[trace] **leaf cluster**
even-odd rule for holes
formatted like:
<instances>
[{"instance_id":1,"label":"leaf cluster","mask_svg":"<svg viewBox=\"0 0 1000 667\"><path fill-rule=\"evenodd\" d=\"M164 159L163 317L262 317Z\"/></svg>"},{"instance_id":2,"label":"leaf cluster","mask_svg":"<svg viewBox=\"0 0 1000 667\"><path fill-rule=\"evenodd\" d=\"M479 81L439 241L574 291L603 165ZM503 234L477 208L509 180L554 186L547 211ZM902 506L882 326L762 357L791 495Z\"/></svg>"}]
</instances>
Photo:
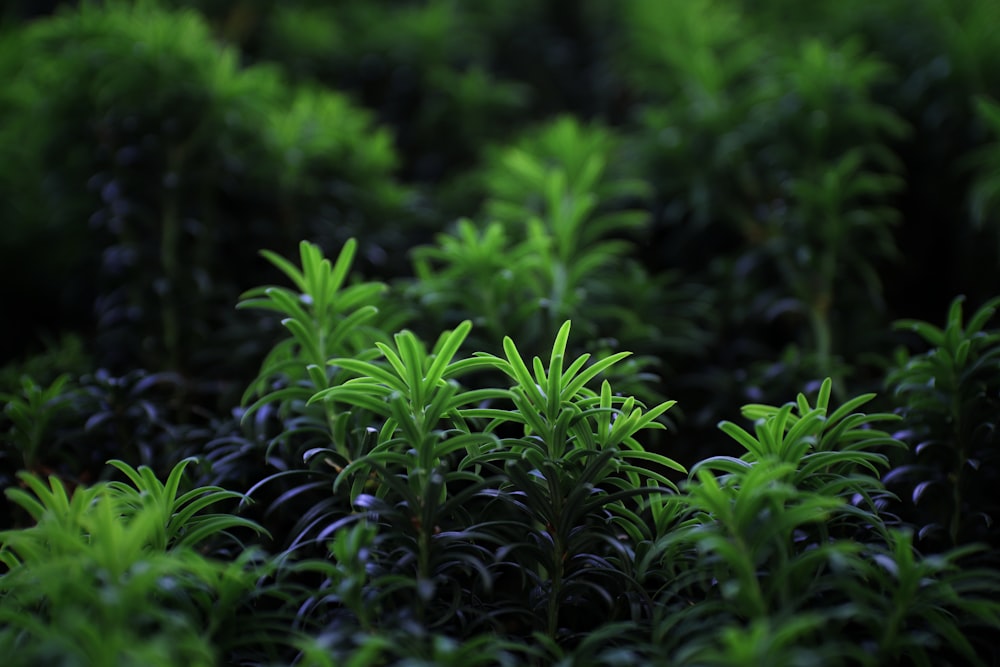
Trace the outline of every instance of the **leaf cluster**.
<instances>
[{"instance_id":1,"label":"leaf cluster","mask_svg":"<svg viewBox=\"0 0 1000 667\"><path fill-rule=\"evenodd\" d=\"M232 540L237 529L261 533L258 525L228 513L209 513L205 511L240 495L209 487L180 492L184 470L192 462L186 459L174 468L165 483L159 481L148 467L133 468L121 461L110 462L129 480L70 489L54 475L46 480L28 472L19 476L25 488L7 489L7 496L30 514L35 523L30 527L0 532L0 558L6 571L0 576L0 642L14 665L26 665L40 662L101 664L212 665L225 655L260 646L269 624L265 616L254 618L249 604L266 593L258 584L269 568L251 549L228 563L203 555L221 540Z\"/></svg>"},{"instance_id":2,"label":"leaf cluster","mask_svg":"<svg viewBox=\"0 0 1000 667\"><path fill-rule=\"evenodd\" d=\"M998 305L997 299L984 303L966 319L964 312L964 298L957 298L951 303L944 328L919 320L902 320L897 322L898 329L915 333L925 351L912 355L906 350L900 350L896 366L887 379L907 426L904 436L912 444L911 455L899 461L890 478L908 497L907 511L920 528L918 536L929 549L938 550L944 547L983 541L992 545L997 544L996 520L999 510L992 491L998 475L996 432L996 403L1000 333L989 326Z\"/></svg>"}]
</instances>

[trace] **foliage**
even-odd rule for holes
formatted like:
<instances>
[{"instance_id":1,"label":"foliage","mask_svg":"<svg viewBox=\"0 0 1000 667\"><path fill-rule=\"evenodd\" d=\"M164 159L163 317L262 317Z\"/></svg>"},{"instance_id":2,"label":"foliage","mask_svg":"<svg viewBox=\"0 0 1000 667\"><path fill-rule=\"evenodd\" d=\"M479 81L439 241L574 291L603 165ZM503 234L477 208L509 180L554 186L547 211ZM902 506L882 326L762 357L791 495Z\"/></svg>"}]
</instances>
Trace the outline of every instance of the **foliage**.
<instances>
[{"instance_id":1,"label":"foliage","mask_svg":"<svg viewBox=\"0 0 1000 667\"><path fill-rule=\"evenodd\" d=\"M471 304L483 303L481 312L470 313L498 339L507 331L517 331L524 340L551 337L562 320L578 311L604 273L628 251L626 242L608 238L612 233L643 225L642 211L615 210L615 203L643 194L642 184L612 173L615 143L611 133L600 127L585 127L569 117L551 123L520 144L498 153L483 175L484 189L489 197L483 214L488 221L480 230L470 221L459 222L456 233L438 236L438 246L415 251L416 295L426 304L446 316L470 303L469 289L478 297Z\"/></svg>"},{"instance_id":2,"label":"foliage","mask_svg":"<svg viewBox=\"0 0 1000 667\"><path fill-rule=\"evenodd\" d=\"M334 539L334 551L366 552L371 560L349 588L342 568L358 557L344 555L320 570L364 629L416 621L422 626L496 627L497 619L485 620L475 608L494 595L495 579L501 571L522 571L521 595L543 595L524 621L555 638L564 633L558 612L569 596L588 595L587 579L604 570L610 592L615 571L589 549L605 551L617 542L619 532L638 536L645 531L635 499L673 486L667 476L646 467L679 468L669 458L644 450L635 434L661 425L656 421L673 403L667 402L645 411L634 398L616 398L606 380L598 393L586 387L593 379L629 356L621 352L591 363L587 353L568 363L569 322L560 328L546 367L536 356L529 367L510 338L504 339L504 358L486 354L455 358L473 325L467 321L441 336L430 350L410 331L397 332L391 341L375 341L373 351L327 360L339 381L325 382L323 369L310 365L312 395L304 407L319 406L335 411L331 423L344 425L337 431L327 431L330 445L305 451L304 461L322 461L320 469L290 469L265 480L265 484L296 477L302 480L280 495L275 505L320 491L329 478L337 500L319 500L293 529L290 554L343 532L352 521L348 503L377 520L378 532L356 525L350 544ZM514 384L465 390L459 383L463 376L491 369ZM261 400L298 400L306 385L287 392L279 391ZM305 355L311 349L300 333L295 340ZM602 605L614 595L602 592L591 604ZM358 586L373 591L360 598ZM332 296L334 289L312 291ZM344 254L338 264L346 272Z\"/></svg>"},{"instance_id":3,"label":"foliage","mask_svg":"<svg viewBox=\"0 0 1000 667\"><path fill-rule=\"evenodd\" d=\"M977 101L977 108L980 116L989 128L993 141L976 156L979 178L971 193L971 203L973 217L980 227L991 228L990 221L994 220L1000 208L1000 106L988 98L982 98Z\"/></svg>"},{"instance_id":4,"label":"foliage","mask_svg":"<svg viewBox=\"0 0 1000 667\"><path fill-rule=\"evenodd\" d=\"M949 309L944 329L916 319L897 321L897 328L914 332L927 350L914 356L901 350L895 368L886 381L894 391L906 424L905 437L912 445L912 455L900 461L891 476L910 499L907 512L919 527L918 537L925 547L936 551L946 547L982 541L994 546L998 543L996 523L1000 513L993 491L998 475L996 406L1000 333L988 327L1000 301L994 299L982 305L966 319L963 313L964 298L956 298Z\"/></svg>"},{"instance_id":5,"label":"foliage","mask_svg":"<svg viewBox=\"0 0 1000 667\"><path fill-rule=\"evenodd\" d=\"M990 600L998 583L995 570L958 568L957 563L976 547L952 550L943 556L921 556L913 547L911 531L895 526L893 515L884 513L885 502L891 498L877 475L889 462L882 450L902 444L871 425L894 416L857 412L873 395L858 396L833 409L829 406L832 384L828 378L821 387L814 407L801 393L796 402L780 407L748 405L743 414L756 420L753 434L727 421L719 426L747 450L741 458L712 457L694 468L682 499L685 509L679 528L660 538L656 551L673 573L661 594L667 606L654 631L656 639L677 645L679 659L696 664L737 664L754 656L788 665L817 660L826 664L894 664L903 659L934 665L954 651L964 660L983 665L990 651L965 640L980 624L996 624L998 607Z\"/></svg>"},{"instance_id":6,"label":"foliage","mask_svg":"<svg viewBox=\"0 0 1000 667\"><path fill-rule=\"evenodd\" d=\"M897 206L906 189L898 146L912 135L912 128L885 92L899 85L901 75L874 45L819 21L808 30L781 30L800 12L775 10L779 2L750 3L709 0L685 3L623 2L615 20L619 31L611 62L633 96L625 142L652 187L652 222L643 243L633 252L655 274L673 267L685 285L699 285L701 355L681 354L674 360L676 396L683 404L700 406L690 417L699 431L691 440L704 448L692 457L693 461L730 446L711 429L713 423L746 401L775 400L832 376L840 398L848 386L872 387L883 370L870 352L886 348L887 285L905 256L898 251L902 217ZM760 19L775 8L772 21Z\"/></svg>"},{"instance_id":7,"label":"foliage","mask_svg":"<svg viewBox=\"0 0 1000 667\"><path fill-rule=\"evenodd\" d=\"M877 302L880 289L874 263L895 253L889 226L899 217L889 204L903 183L895 175L900 165L885 142L905 134L906 126L896 114L873 99L876 87L890 78L890 70L877 57L864 53L854 41L834 46L815 39L769 54L758 35L746 35L738 11L722 2L656 3L635 2L627 13L637 52L629 62L646 63L633 74L655 100L668 99L645 107L643 115L645 153L653 171L664 176L658 187L669 204L662 217L665 224L715 225L735 243L741 243L738 267L726 263L718 245L709 246L716 270L759 272L787 287L761 304L770 319L793 312L807 321L810 336L802 341L815 355L818 375L839 371L831 357L836 352L834 320L846 320L835 277L849 265L863 276L868 295ZM664 75L678 82L675 96L651 83ZM740 280L730 280L731 289L739 289ZM702 258L705 250L691 247ZM844 302L857 302L853 293Z\"/></svg>"},{"instance_id":8,"label":"foliage","mask_svg":"<svg viewBox=\"0 0 1000 667\"><path fill-rule=\"evenodd\" d=\"M203 510L233 495L220 490L196 489L177 495L186 461L175 467L165 485L157 481L148 468L134 469L120 461L113 464L128 476L129 483L104 483L69 491L56 476L45 480L28 472L20 476L27 490L9 489L6 494L34 518L34 526L0 533L0 557L7 570L0 577L0 614L5 622L0 641L18 666L36 661L99 664L211 665L226 653L260 640L252 634L268 627L265 618L255 618L248 604L264 592L255 588L266 569L249 550L231 563L212 560L195 550L238 526L260 531L256 525L229 514L206 514Z\"/></svg>"},{"instance_id":9,"label":"foliage","mask_svg":"<svg viewBox=\"0 0 1000 667\"><path fill-rule=\"evenodd\" d=\"M436 182L460 165L469 163L481 144L500 139L526 106L526 91L522 85L498 76L488 68L490 42L483 38L483 27L475 25L469 10L456 3L436 1L420 4L351 1L332 6L322 3L276 3L260 20L256 56L286 65L297 77L318 81L333 88L350 90L382 119L398 128L396 140L409 160L402 171L407 178ZM446 143L437 139L446 133L450 138Z\"/></svg>"},{"instance_id":10,"label":"foliage","mask_svg":"<svg viewBox=\"0 0 1000 667\"><path fill-rule=\"evenodd\" d=\"M50 383L62 374L81 375L91 371L92 362L85 347L85 343L81 336L74 334L65 334L55 339L48 336L41 337L41 348L30 350L29 354L13 361L0 368L0 387L9 392L20 385L22 378L26 376L41 384Z\"/></svg>"},{"instance_id":11,"label":"foliage","mask_svg":"<svg viewBox=\"0 0 1000 667\"><path fill-rule=\"evenodd\" d=\"M47 437L50 423L65 409L69 396L69 375L60 375L49 387L38 386L28 375L22 378L20 395L2 393L0 398L4 403L4 421L10 424L5 440L5 449L9 447L17 451L20 456L23 467L27 469L36 469ZM6 456L11 452L5 451Z\"/></svg>"},{"instance_id":12,"label":"foliage","mask_svg":"<svg viewBox=\"0 0 1000 667\"><path fill-rule=\"evenodd\" d=\"M20 188L16 180L4 195L14 198L5 234L11 234L11 252L32 251L46 235L63 237L65 256L46 256L25 264L16 282L27 285L70 284L71 307L96 305L103 364L134 364L138 359L156 370L216 362L220 354L206 355L210 329L236 326L227 306L257 268L245 258L259 246L286 248L302 237L342 241L346 231L377 212L381 218L399 215L402 193L389 176L396 161L389 133L372 128L371 117L331 90L292 86L272 67L241 68L236 51L215 45L202 18L190 11L166 12L151 2L88 4L24 28L3 41L7 74L18 83L16 102L4 110L5 139L31 155L10 177L28 179L43 186ZM101 276L99 280L75 280L78 273ZM108 65L128 61L128 68Z\"/></svg>"},{"instance_id":13,"label":"foliage","mask_svg":"<svg viewBox=\"0 0 1000 667\"><path fill-rule=\"evenodd\" d=\"M438 235L436 245L419 247L413 252L415 278L409 292L446 324L467 317L484 330L476 339L477 347L493 350L504 335L514 335L529 352L537 353L566 318L572 318L596 344L585 349L596 354L611 354L621 348L642 346L661 358L700 352L700 322L705 316L705 306L694 286L681 286L676 275L666 272L653 275L629 258L636 247L630 236L641 235L649 215L640 207L649 189L621 165L623 154L620 139L610 129L563 116L525 135L517 144L495 151L479 177L486 197L481 224L462 218L452 232ZM645 379L644 370L653 357L642 355L619 369L618 384L630 392L650 397L640 383L621 385L629 380ZM662 309L664 314L654 319L636 315L647 310Z\"/></svg>"},{"instance_id":14,"label":"foliage","mask_svg":"<svg viewBox=\"0 0 1000 667\"><path fill-rule=\"evenodd\" d=\"M995 439L1000 377L996 352L996 155L1000 5L989 0L857 0L812 4L782 0L505 0L398 2L383 0L116 0L5 5L0 14L0 291L6 319L0 338L0 479L0 652L17 664L464 665L996 665L1000 622Z\"/></svg>"}]
</instances>

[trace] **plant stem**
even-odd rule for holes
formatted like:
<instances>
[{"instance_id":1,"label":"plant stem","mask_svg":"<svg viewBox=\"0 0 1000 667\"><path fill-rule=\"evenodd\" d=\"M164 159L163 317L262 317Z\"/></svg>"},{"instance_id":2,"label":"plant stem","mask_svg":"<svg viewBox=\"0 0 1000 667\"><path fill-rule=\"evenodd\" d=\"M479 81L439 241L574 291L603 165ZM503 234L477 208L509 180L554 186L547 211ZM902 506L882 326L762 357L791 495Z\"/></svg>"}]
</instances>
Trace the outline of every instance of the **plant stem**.
<instances>
[{"instance_id":1,"label":"plant stem","mask_svg":"<svg viewBox=\"0 0 1000 667\"><path fill-rule=\"evenodd\" d=\"M553 534L553 570L550 574L550 590L547 608L547 635L555 640L558 629L561 585L564 574L563 567L563 559L564 555L562 543L558 536Z\"/></svg>"},{"instance_id":2,"label":"plant stem","mask_svg":"<svg viewBox=\"0 0 1000 667\"><path fill-rule=\"evenodd\" d=\"M177 306L178 276L178 248L180 236L180 227L176 189L169 189L165 193L161 226L160 260L164 272L165 284L161 300L161 315L163 323L163 337L167 355L168 367L174 369L178 368L180 351L178 311ZM181 159L178 154L171 157L171 171L179 170Z\"/></svg>"}]
</instances>

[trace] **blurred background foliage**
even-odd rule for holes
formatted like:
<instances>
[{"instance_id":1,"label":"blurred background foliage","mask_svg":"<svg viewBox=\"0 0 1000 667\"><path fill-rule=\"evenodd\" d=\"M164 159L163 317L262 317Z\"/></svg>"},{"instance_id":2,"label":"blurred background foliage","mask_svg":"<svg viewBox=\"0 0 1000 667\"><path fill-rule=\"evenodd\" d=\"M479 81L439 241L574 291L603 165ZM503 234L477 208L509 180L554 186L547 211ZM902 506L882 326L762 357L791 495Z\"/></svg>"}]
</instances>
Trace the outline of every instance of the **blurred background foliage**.
<instances>
[{"instance_id":1,"label":"blurred background foliage","mask_svg":"<svg viewBox=\"0 0 1000 667\"><path fill-rule=\"evenodd\" d=\"M130 2L10 2L0 18L0 116L3 297L16 324L3 328L3 359L21 362L67 332L84 337L93 368L181 372L210 395L239 390L274 335L273 324L233 312L235 297L271 270L255 253L264 247L286 255L303 238L332 249L357 234L362 272L406 286L396 298L429 333L471 316L496 348L503 333L545 342L564 316L579 320L596 347L634 349L659 366L662 392L682 399L693 442L715 437L713 422L744 400L781 396L828 374L839 387L878 385L894 343L887 324L899 316L937 319L957 293L979 304L994 294L998 251L1000 44L996 3L967 0L868 3L858 0L815 7L779 0L464 2L163 0ZM561 186L595 199L571 229L556 233L544 200ZM552 301L555 275L570 267L570 281Z\"/></svg>"},{"instance_id":2,"label":"blurred background foliage","mask_svg":"<svg viewBox=\"0 0 1000 667\"><path fill-rule=\"evenodd\" d=\"M743 402L783 396L828 375L837 389L878 386L900 341L887 326L900 316L937 320L957 293L978 305L996 293L1000 175L1000 35L997 3L969 0L849 1L812 7L782 0L600 1L354 1L141 0L134 2L8 2L0 16L0 142L5 158L0 165L0 281L11 324L3 328L2 353L12 377L67 335L79 335L88 369L181 373L178 391L212 409L230 404L276 335L275 323L232 310L237 294L273 274L258 249L287 254L304 238L330 250L357 235L360 272L395 284L389 300L425 334L470 317L484 349L496 349L503 334L544 345L563 318L576 319L594 351L637 350L651 391L680 398L694 460L713 447L714 422Z\"/></svg>"}]
</instances>

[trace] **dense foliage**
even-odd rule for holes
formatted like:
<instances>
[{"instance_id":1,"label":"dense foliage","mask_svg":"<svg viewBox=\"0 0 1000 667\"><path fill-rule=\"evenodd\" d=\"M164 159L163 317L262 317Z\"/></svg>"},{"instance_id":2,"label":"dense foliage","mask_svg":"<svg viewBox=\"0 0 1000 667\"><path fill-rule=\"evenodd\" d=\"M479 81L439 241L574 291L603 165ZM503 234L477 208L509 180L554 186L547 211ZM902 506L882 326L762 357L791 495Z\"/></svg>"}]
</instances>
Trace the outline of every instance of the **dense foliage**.
<instances>
[{"instance_id":1,"label":"dense foliage","mask_svg":"<svg viewBox=\"0 0 1000 667\"><path fill-rule=\"evenodd\" d=\"M1000 325L1000 4L986 0L853 0L813 4L780 0L449 0L403 1L86 0L6 3L0 17L0 294L8 314L0 343L0 654L16 665L999 665L1000 597Z\"/></svg>"}]
</instances>

